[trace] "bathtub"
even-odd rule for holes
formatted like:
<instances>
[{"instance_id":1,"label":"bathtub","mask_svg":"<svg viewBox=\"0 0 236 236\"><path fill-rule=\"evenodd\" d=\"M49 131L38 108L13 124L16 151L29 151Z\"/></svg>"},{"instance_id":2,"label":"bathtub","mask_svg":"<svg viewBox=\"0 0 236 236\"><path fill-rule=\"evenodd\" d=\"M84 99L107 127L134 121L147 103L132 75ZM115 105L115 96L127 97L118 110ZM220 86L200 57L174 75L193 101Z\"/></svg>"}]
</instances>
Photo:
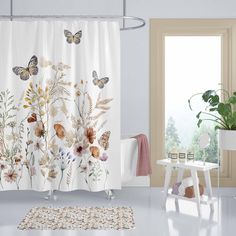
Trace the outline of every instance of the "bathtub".
<instances>
[{"instance_id":1,"label":"bathtub","mask_svg":"<svg viewBox=\"0 0 236 236\"><path fill-rule=\"evenodd\" d=\"M136 139L132 138L128 138L124 139L121 139L121 172L122 186L148 186L150 185L150 181L149 176L143 176L137 177L136 174L136 167L138 156L138 147Z\"/></svg>"}]
</instances>

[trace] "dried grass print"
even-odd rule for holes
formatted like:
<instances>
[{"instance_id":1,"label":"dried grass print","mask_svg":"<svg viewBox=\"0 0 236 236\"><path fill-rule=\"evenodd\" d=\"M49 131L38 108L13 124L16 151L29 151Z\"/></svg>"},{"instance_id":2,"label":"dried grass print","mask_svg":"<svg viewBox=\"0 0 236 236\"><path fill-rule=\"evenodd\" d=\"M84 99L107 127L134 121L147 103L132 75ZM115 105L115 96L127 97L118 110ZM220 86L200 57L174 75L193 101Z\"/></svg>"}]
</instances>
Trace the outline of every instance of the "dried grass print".
<instances>
[{"instance_id":1,"label":"dried grass print","mask_svg":"<svg viewBox=\"0 0 236 236\"><path fill-rule=\"evenodd\" d=\"M40 175L43 180L41 190L45 190L45 186L51 182L58 185L58 189L70 190L74 179L79 177L73 173L79 170L81 177L89 190L95 181L102 181L106 189L106 183L109 173L104 162L109 161L108 155L110 131L105 129L105 124L107 123L106 114L110 109L113 98L103 98L101 93L100 89L94 86L92 80L78 80L78 83L73 84L67 76L70 66L66 65L61 62L57 64L45 59L41 59L39 65L39 70L35 76L27 81L21 81L28 84L23 96L18 100L10 90L0 91L0 189L4 190L10 188L14 184L16 189L21 189L21 184L22 178L28 178L31 186L37 186L36 180ZM45 68L51 72L52 76L43 83L40 77L40 70ZM89 83L100 91L97 97L90 93L88 86ZM20 119L18 113L22 113L26 116ZM73 113L69 112L73 109Z\"/></svg>"}]
</instances>

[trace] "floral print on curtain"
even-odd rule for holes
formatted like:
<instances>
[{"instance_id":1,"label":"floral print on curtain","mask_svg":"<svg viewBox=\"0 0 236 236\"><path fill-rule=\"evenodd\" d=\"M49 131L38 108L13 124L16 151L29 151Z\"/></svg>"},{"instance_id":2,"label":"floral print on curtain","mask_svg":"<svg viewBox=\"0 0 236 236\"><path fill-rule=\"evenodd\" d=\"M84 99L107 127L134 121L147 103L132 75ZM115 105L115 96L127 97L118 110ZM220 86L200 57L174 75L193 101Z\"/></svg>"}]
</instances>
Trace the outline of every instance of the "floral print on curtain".
<instances>
[{"instance_id":1,"label":"floral print on curtain","mask_svg":"<svg viewBox=\"0 0 236 236\"><path fill-rule=\"evenodd\" d=\"M106 75L101 78L95 68L89 71L85 78L71 78L72 65L62 62L54 62L42 56L36 54L31 56L29 63L25 66L25 59L20 63L24 66L12 66L12 77L23 87L19 96L15 95L14 90L10 87L0 92L0 190L17 189L27 189L44 190L55 189L66 191L77 189L84 189L92 191L97 191L111 188L108 182L110 173L108 162L114 157L110 151L113 147L110 143L113 135L118 135L110 128L108 116L117 96L107 96L106 90L112 82L112 78ZM78 31L78 37L65 30L64 33L66 37L65 43L69 45L74 42L74 47L83 46L84 34L82 38L82 30Z\"/></svg>"}]
</instances>

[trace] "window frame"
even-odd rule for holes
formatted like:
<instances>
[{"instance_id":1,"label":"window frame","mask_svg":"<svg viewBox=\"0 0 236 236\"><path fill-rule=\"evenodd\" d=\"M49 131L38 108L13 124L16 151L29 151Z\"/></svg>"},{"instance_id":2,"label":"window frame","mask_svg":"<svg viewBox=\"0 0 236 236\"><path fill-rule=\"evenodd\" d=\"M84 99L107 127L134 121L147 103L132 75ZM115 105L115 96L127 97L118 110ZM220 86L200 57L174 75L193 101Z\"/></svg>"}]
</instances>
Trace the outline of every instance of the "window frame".
<instances>
[{"instance_id":1,"label":"window frame","mask_svg":"<svg viewBox=\"0 0 236 236\"><path fill-rule=\"evenodd\" d=\"M231 66L236 64L236 19L150 19L150 136L151 158L153 173L151 177L151 186L162 186L164 182L164 168L156 164L156 161L164 158L165 154L165 85L164 81L165 77L165 36L221 36L222 63L221 74L222 82L224 87L231 92L236 90L236 82L231 79L236 77L236 66ZM223 159L220 172L219 185L227 187L236 186L236 175L233 171L234 167L236 170L236 152L228 151L223 151L221 154ZM216 171L211 172L212 182L214 186L218 186L218 172ZM175 174L172 178L172 182L174 182ZM200 180L203 181L203 176L200 176Z\"/></svg>"}]
</instances>

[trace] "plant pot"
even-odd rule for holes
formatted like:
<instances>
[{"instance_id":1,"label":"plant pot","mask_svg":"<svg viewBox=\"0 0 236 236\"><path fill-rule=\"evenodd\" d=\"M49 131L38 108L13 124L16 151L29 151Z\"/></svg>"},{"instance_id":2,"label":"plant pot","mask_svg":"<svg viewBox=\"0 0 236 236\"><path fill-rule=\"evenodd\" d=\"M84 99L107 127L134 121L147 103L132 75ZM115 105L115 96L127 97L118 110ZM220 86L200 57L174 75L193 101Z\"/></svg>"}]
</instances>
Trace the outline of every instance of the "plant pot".
<instances>
[{"instance_id":1,"label":"plant pot","mask_svg":"<svg viewBox=\"0 0 236 236\"><path fill-rule=\"evenodd\" d=\"M225 150L236 150L236 130L219 130L219 148Z\"/></svg>"}]
</instances>

